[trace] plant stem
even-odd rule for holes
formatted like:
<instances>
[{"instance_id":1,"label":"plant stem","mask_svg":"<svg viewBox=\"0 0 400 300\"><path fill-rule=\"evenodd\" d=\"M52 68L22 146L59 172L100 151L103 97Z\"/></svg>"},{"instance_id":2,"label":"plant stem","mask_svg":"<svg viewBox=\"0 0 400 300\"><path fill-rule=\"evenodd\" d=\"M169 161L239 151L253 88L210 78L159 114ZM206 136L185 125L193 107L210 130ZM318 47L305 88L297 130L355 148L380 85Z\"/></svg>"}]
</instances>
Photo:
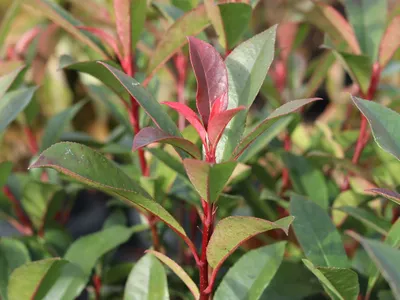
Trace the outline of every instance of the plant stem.
<instances>
[{"instance_id":1,"label":"plant stem","mask_svg":"<svg viewBox=\"0 0 400 300\"><path fill-rule=\"evenodd\" d=\"M202 244L201 249L202 249L199 266L200 278L200 300L206 300L210 299L208 291L206 292L208 285L208 265L206 253L207 248L211 233L213 225L213 219L212 208L213 208L212 204L206 202L203 200L206 208L204 212L203 230L202 237Z\"/></svg>"},{"instance_id":2,"label":"plant stem","mask_svg":"<svg viewBox=\"0 0 400 300\"><path fill-rule=\"evenodd\" d=\"M28 234L32 234L32 228L30 220L28 218L22 208L20 203L19 202L12 193L8 186L3 187L3 189L5 195L10 201L12 204L14 212L17 217L19 222L23 227L24 228L24 232Z\"/></svg>"},{"instance_id":3,"label":"plant stem","mask_svg":"<svg viewBox=\"0 0 400 300\"><path fill-rule=\"evenodd\" d=\"M36 138L34 134L27 124L25 127L24 125L24 131L28 141L28 145L31 153L33 154L31 155L36 155L39 150L38 144L37 143Z\"/></svg>"}]
</instances>

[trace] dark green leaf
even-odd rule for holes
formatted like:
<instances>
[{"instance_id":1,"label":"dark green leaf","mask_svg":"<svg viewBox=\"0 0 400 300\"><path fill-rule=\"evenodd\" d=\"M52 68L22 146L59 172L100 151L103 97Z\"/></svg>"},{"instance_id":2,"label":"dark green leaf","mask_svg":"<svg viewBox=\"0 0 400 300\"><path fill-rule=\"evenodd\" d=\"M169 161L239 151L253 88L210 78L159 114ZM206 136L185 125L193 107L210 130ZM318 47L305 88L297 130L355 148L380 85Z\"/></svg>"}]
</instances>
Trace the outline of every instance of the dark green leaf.
<instances>
[{"instance_id":1,"label":"dark green leaf","mask_svg":"<svg viewBox=\"0 0 400 300\"><path fill-rule=\"evenodd\" d=\"M295 218L293 224L293 228L297 238L307 258L314 264L318 266L329 267L338 267L345 268L349 266L349 262L339 233L333 224L327 212L318 205L311 201L299 196L292 196L290 206L290 212Z\"/></svg>"},{"instance_id":2,"label":"dark green leaf","mask_svg":"<svg viewBox=\"0 0 400 300\"><path fill-rule=\"evenodd\" d=\"M147 10L147 1L145 0L137 0L131 2L131 12L130 16L131 20L131 31L132 35L131 39L132 45L132 49L135 49L137 44L140 39L141 34L145 23Z\"/></svg>"},{"instance_id":3,"label":"dark green leaf","mask_svg":"<svg viewBox=\"0 0 400 300\"><path fill-rule=\"evenodd\" d=\"M248 26L251 16L252 10L251 6L245 3L227 3L218 5L223 24L223 28L225 36L226 42L226 49L230 50L234 48L248 28Z\"/></svg>"},{"instance_id":4,"label":"dark green leaf","mask_svg":"<svg viewBox=\"0 0 400 300\"><path fill-rule=\"evenodd\" d=\"M7 161L0 163L0 188L2 188L7 182L7 180L9 176L11 173L13 165L11 162Z\"/></svg>"}]
</instances>

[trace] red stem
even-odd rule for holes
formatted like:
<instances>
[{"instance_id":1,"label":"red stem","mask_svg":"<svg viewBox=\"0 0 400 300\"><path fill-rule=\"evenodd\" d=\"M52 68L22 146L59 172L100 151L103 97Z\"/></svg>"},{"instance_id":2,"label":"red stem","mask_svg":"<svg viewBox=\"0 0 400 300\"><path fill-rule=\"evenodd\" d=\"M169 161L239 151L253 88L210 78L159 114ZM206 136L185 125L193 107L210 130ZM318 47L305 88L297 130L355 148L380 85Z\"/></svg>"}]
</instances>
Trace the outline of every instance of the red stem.
<instances>
[{"instance_id":1,"label":"red stem","mask_svg":"<svg viewBox=\"0 0 400 300\"><path fill-rule=\"evenodd\" d=\"M12 204L14 212L18 219L20 224L24 227L24 232L29 233L27 234L32 234L32 228L30 220L28 218L25 214L19 202L12 193L8 186L3 187L3 189L5 195L10 201Z\"/></svg>"},{"instance_id":2,"label":"red stem","mask_svg":"<svg viewBox=\"0 0 400 300\"><path fill-rule=\"evenodd\" d=\"M366 119L362 113L361 116L361 121L359 135L356 144L355 150L352 159L352 164L357 165L364 149L367 144L369 139L368 124ZM375 63L373 67L373 70L370 83L368 90L366 94L361 93L361 97L367 100L370 100L374 97L379 83L381 70L379 64ZM349 180L348 176L347 176L342 187L342 191L348 190L350 187Z\"/></svg>"},{"instance_id":3,"label":"red stem","mask_svg":"<svg viewBox=\"0 0 400 300\"><path fill-rule=\"evenodd\" d=\"M38 144L36 138L34 134L28 126L24 126L24 131L28 141L28 145L30 150L32 154L32 155L36 155L38 153L39 149Z\"/></svg>"},{"instance_id":4,"label":"red stem","mask_svg":"<svg viewBox=\"0 0 400 300\"><path fill-rule=\"evenodd\" d=\"M96 300L100 300L101 298L101 287L102 285L100 277L96 274L92 276L93 284L95 291L95 298Z\"/></svg>"},{"instance_id":5,"label":"red stem","mask_svg":"<svg viewBox=\"0 0 400 300\"><path fill-rule=\"evenodd\" d=\"M213 225L213 216L212 211L213 205L209 203L205 202L206 209L204 212L204 218L203 227L201 253L200 262L198 266L200 275L200 300L208 300L210 292L206 290L209 284L208 277L208 271L209 267L206 254L208 243L210 238ZM212 291L212 285L211 288Z\"/></svg>"}]
</instances>

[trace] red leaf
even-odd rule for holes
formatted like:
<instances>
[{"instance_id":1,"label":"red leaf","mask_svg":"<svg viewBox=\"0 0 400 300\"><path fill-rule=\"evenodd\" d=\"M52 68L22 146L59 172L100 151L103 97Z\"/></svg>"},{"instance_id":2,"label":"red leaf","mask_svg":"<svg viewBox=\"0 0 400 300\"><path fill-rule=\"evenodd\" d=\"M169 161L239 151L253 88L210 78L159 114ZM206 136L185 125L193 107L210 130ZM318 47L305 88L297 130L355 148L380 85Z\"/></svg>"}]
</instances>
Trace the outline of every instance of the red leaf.
<instances>
[{"instance_id":1,"label":"red leaf","mask_svg":"<svg viewBox=\"0 0 400 300\"><path fill-rule=\"evenodd\" d=\"M189 141L183 138L175 137L177 136L172 136L166 133L160 129L151 127L144 128L134 137L132 150L134 151L140 148L144 147L148 145L156 142L169 144L179 148L183 150L189 154L193 157L197 159L201 159L201 154L199 150L196 145Z\"/></svg>"},{"instance_id":2,"label":"red leaf","mask_svg":"<svg viewBox=\"0 0 400 300\"><path fill-rule=\"evenodd\" d=\"M281 23L278 27L277 34L277 39L281 52L280 54L281 58L284 62L286 64L289 55L292 49L296 36L298 29L298 23L296 22L283 22L285 23Z\"/></svg>"},{"instance_id":3,"label":"red leaf","mask_svg":"<svg viewBox=\"0 0 400 300\"><path fill-rule=\"evenodd\" d=\"M400 194L394 191L388 190L390 189L380 188L372 188L374 189L369 189L365 191L376 193L389 199L393 201L398 204L400 204Z\"/></svg>"},{"instance_id":4,"label":"red leaf","mask_svg":"<svg viewBox=\"0 0 400 300\"><path fill-rule=\"evenodd\" d=\"M385 32L380 45L379 54L379 63L382 68L387 65L390 60L396 51L400 46L400 16L396 16L391 22Z\"/></svg>"},{"instance_id":5,"label":"red leaf","mask_svg":"<svg viewBox=\"0 0 400 300\"><path fill-rule=\"evenodd\" d=\"M119 61L123 61L123 58L121 52L119 48L116 40L112 35L101 29L87 26L78 26L77 28L87 31L91 33L100 39L113 49L113 50L118 57Z\"/></svg>"},{"instance_id":6,"label":"red leaf","mask_svg":"<svg viewBox=\"0 0 400 300\"><path fill-rule=\"evenodd\" d=\"M195 128L199 135L204 145L206 144L206 132L204 127L196 113L190 108L186 105L181 103L175 102L164 102L162 103L177 111L178 113L183 115L191 125Z\"/></svg>"},{"instance_id":7,"label":"red leaf","mask_svg":"<svg viewBox=\"0 0 400 300\"><path fill-rule=\"evenodd\" d=\"M217 144L223 133L226 127L230 121L237 113L246 108L243 106L239 106L239 107L221 112L211 118L209 123L208 130L208 137L210 142L214 149L216 148Z\"/></svg>"},{"instance_id":8,"label":"red leaf","mask_svg":"<svg viewBox=\"0 0 400 300\"><path fill-rule=\"evenodd\" d=\"M217 99L225 94L225 95L221 101L221 110L226 110L228 103L227 93L228 89L228 82L227 71L223 60L218 52L209 44L193 37L189 37L190 57L192 65L197 81L197 90L196 101L197 107L203 121L204 127L207 129L211 108L216 100Z\"/></svg>"},{"instance_id":9,"label":"red leaf","mask_svg":"<svg viewBox=\"0 0 400 300\"><path fill-rule=\"evenodd\" d=\"M33 40L40 34L41 30L41 28L39 27L35 27L24 33L18 41L15 46L15 50L18 55L23 55Z\"/></svg>"},{"instance_id":10,"label":"red leaf","mask_svg":"<svg viewBox=\"0 0 400 300\"><path fill-rule=\"evenodd\" d=\"M123 49L124 64L129 68L128 64L132 63L131 62L132 51L131 44L132 37L131 30L131 0L114 0L114 9L116 21L116 25L118 37ZM127 74L131 76L133 74Z\"/></svg>"}]
</instances>

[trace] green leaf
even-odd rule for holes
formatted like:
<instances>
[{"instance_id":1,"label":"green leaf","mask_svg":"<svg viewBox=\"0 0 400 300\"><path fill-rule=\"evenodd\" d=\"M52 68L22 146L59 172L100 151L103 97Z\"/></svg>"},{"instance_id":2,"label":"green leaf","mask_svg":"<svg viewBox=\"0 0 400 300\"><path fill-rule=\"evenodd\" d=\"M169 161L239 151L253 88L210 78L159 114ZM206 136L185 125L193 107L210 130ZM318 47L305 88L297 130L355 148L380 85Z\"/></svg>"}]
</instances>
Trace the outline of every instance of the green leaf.
<instances>
[{"instance_id":1,"label":"green leaf","mask_svg":"<svg viewBox=\"0 0 400 300\"><path fill-rule=\"evenodd\" d=\"M289 124L294 118L291 116L284 116L286 117L279 118L276 122L272 122L271 126L267 129L252 143L248 147L240 156L238 159L239 162L245 163L252 158L256 157L259 153L267 148L269 143L283 131Z\"/></svg>"},{"instance_id":2,"label":"green leaf","mask_svg":"<svg viewBox=\"0 0 400 300\"><path fill-rule=\"evenodd\" d=\"M99 232L85 236L80 238L71 245L67 251L64 258L72 263L79 266L86 275L89 276L96 263L103 255L117 247L128 240L134 232L135 233L149 228L145 225L138 225L130 228L116 225L117 226L112 226Z\"/></svg>"},{"instance_id":3,"label":"green leaf","mask_svg":"<svg viewBox=\"0 0 400 300\"><path fill-rule=\"evenodd\" d=\"M10 277L9 281L8 290L8 300L35 299L37 292L40 285L45 284L42 281L51 268L60 268L66 261L55 258L47 259L28 263L14 270Z\"/></svg>"},{"instance_id":4,"label":"green leaf","mask_svg":"<svg viewBox=\"0 0 400 300\"><path fill-rule=\"evenodd\" d=\"M5 41L9 33L13 22L15 18L18 14L21 4L24 1L20 0L16 0L11 2L9 6L5 15L3 16L0 27L0 49L3 50L1 54L2 54L5 49L1 49L6 46Z\"/></svg>"},{"instance_id":5,"label":"green leaf","mask_svg":"<svg viewBox=\"0 0 400 300\"><path fill-rule=\"evenodd\" d=\"M214 298L216 300L222 300L229 299L233 300L246 299L259 299L265 289L270 283L277 271L282 261L285 249L286 242L280 242L274 244L258 248L258 249L250 251L245 254L232 266L223 278L215 293Z\"/></svg>"},{"instance_id":6,"label":"green leaf","mask_svg":"<svg viewBox=\"0 0 400 300\"><path fill-rule=\"evenodd\" d=\"M344 2L346 10L346 14L353 27L360 46L361 50L375 61L377 58L379 44L383 35L386 25L388 9L387 1L385 0L378 1L372 0L361 0L357 1L349 0L345 0Z\"/></svg>"},{"instance_id":7,"label":"green leaf","mask_svg":"<svg viewBox=\"0 0 400 300\"><path fill-rule=\"evenodd\" d=\"M100 54L103 58L107 58L107 54L104 48L100 42L92 35L84 30L81 30L76 27L84 25L80 21L76 20L73 16L56 3L49 0L29 0L24 2L28 5L33 9L39 11L52 21L61 27L68 32L75 38L81 42L87 45Z\"/></svg>"},{"instance_id":8,"label":"green leaf","mask_svg":"<svg viewBox=\"0 0 400 300\"><path fill-rule=\"evenodd\" d=\"M267 130L273 126L275 122L276 122L281 118L297 110L305 105L320 99L321 98L312 98L308 99L293 100L283 105L271 113L266 119L261 122L249 133L238 143L236 147L233 151L231 158L235 159L239 157L255 140ZM240 111L238 115L241 113Z\"/></svg>"},{"instance_id":9,"label":"green leaf","mask_svg":"<svg viewBox=\"0 0 400 300\"><path fill-rule=\"evenodd\" d=\"M218 222L210 239L207 249L207 259L211 267L216 268L220 267L230 254L238 248L243 242L260 233L274 229L282 229L287 235L289 227L293 220L293 217L289 217L283 218L275 222L270 222L262 219L251 217L234 216L223 219Z\"/></svg>"},{"instance_id":10,"label":"green leaf","mask_svg":"<svg viewBox=\"0 0 400 300\"><path fill-rule=\"evenodd\" d=\"M283 160L285 164L289 170L290 177L292 182L295 189L298 193L307 195L309 199L317 204L324 209L328 209L329 205L329 193L324 173L318 168L312 165L310 161L303 157L292 154L288 152L282 152ZM314 188L318 185L318 189Z\"/></svg>"},{"instance_id":11,"label":"green leaf","mask_svg":"<svg viewBox=\"0 0 400 300\"><path fill-rule=\"evenodd\" d=\"M251 18L252 10L251 6L245 3L226 3L218 5L220 14L222 21L226 44L223 44L228 51L234 48L248 28L248 25Z\"/></svg>"},{"instance_id":12,"label":"green leaf","mask_svg":"<svg viewBox=\"0 0 400 300\"><path fill-rule=\"evenodd\" d=\"M51 212L50 207L52 202L56 202L60 203L60 197L66 197L64 193L60 191L60 187L53 184L35 181L30 181L24 186L23 196L21 200L22 207L23 207L34 227L38 230L44 229L45 219L46 221L47 215Z\"/></svg>"},{"instance_id":13,"label":"green leaf","mask_svg":"<svg viewBox=\"0 0 400 300\"><path fill-rule=\"evenodd\" d=\"M11 72L4 75L0 77L0 100L3 101L3 99L2 99L5 94L17 77L21 72L24 68L24 66L17 68Z\"/></svg>"},{"instance_id":14,"label":"green leaf","mask_svg":"<svg viewBox=\"0 0 400 300\"><path fill-rule=\"evenodd\" d=\"M366 118L367 119L372 130L373 135L376 142L382 149L391 154L399 160L400 160L400 131L396 129L400 128L400 115L394 111L379 104L374 102L361 99L356 97L352 97L353 101L357 107Z\"/></svg>"},{"instance_id":15,"label":"green leaf","mask_svg":"<svg viewBox=\"0 0 400 300\"><path fill-rule=\"evenodd\" d=\"M369 227L386 236L387 235L390 228L390 223L384 220L373 214L373 213L361 208L348 206L344 206L342 207L338 207L337 209L357 219Z\"/></svg>"},{"instance_id":16,"label":"green leaf","mask_svg":"<svg viewBox=\"0 0 400 300\"><path fill-rule=\"evenodd\" d=\"M375 193L385 197L386 198L400 205L400 194L394 191L388 190L389 189L378 188L374 188L376 189L371 189L367 190L367 191Z\"/></svg>"},{"instance_id":17,"label":"green leaf","mask_svg":"<svg viewBox=\"0 0 400 300\"><path fill-rule=\"evenodd\" d=\"M356 300L358 296L359 292L359 288L358 277L357 273L349 269L344 268L322 267L318 267L314 266L312 262L303 258L303 262L310 271L316 276L331 299L336 300Z\"/></svg>"},{"instance_id":18,"label":"green leaf","mask_svg":"<svg viewBox=\"0 0 400 300\"><path fill-rule=\"evenodd\" d=\"M131 2L131 12L130 16L131 20L131 31L132 35L131 39L132 45L132 49L135 49L137 44L140 39L141 34L143 30L146 19L147 7L147 1L145 0L137 0Z\"/></svg>"},{"instance_id":19,"label":"green leaf","mask_svg":"<svg viewBox=\"0 0 400 300\"><path fill-rule=\"evenodd\" d=\"M185 159L183 162L185 168L188 176L193 185L198 192L201 198L210 203L217 201L218 197L223 190L233 172L237 164L237 163L233 161L219 164L211 164L207 162L199 160L191 159Z\"/></svg>"},{"instance_id":20,"label":"green leaf","mask_svg":"<svg viewBox=\"0 0 400 300\"><path fill-rule=\"evenodd\" d=\"M384 243L396 249L400 248L400 219L398 219L393 225L385 239ZM369 271L370 276L368 282L368 287L367 294L370 294L379 277L379 272L377 268L373 265L371 265L371 267Z\"/></svg>"},{"instance_id":21,"label":"green leaf","mask_svg":"<svg viewBox=\"0 0 400 300\"><path fill-rule=\"evenodd\" d=\"M12 272L17 268L31 260L27 247L21 241L13 239L2 238L0 242L0 299L7 300L7 288L9 279Z\"/></svg>"},{"instance_id":22,"label":"green leaf","mask_svg":"<svg viewBox=\"0 0 400 300\"><path fill-rule=\"evenodd\" d=\"M72 120L75 116L86 103L87 102L79 102L56 115L51 118L48 122L44 131L40 151L43 151L55 143L58 142L65 128Z\"/></svg>"},{"instance_id":23,"label":"green leaf","mask_svg":"<svg viewBox=\"0 0 400 300\"><path fill-rule=\"evenodd\" d=\"M242 105L248 108L251 106L263 83L274 56L275 38L277 25L263 32L242 43L231 52L225 61L228 73L228 88L229 86L228 97L229 101L228 105L228 109L236 108ZM232 154L234 149L238 144L244 131L244 127L247 111L241 111L234 117L225 130L217 148L217 161L226 161Z\"/></svg>"},{"instance_id":24,"label":"green leaf","mask_svg":"<svg viewBox=\"0 0 400 300\"><path fill-rule=\"evenodd\" d=\"M12 163L8 161L5 161L0 163L0 188L2 188L7 182L7 180L9 176L11 173L13 165Z\"/></svg>"},{"instance_id":25,"label":"green leaf","mask_svg":"<svg viewBox=\"0 0 400 300\"><path fill-rule=\"evenodd\" d=\"M147 71L148 76L151 76L180 48L187 43L186 36L194 36L201 32L205 28L209 25L209 20L204 5L199 5L194 9L186 13L180 18L163 34L163 38L158 44L152 56Z\"/></svg>"},{"instance_id":26,"label":"green leaf","mask_svg":"<svg viewBox=\"0 0 400 300\"><path fill-rule=\"evenodd\" d=\"M226 33L220 11L217 5L214 1L215 0L204 0L204 5L209 19L214 28L215 31L218 37L220 44L227 49L226 46L227 46Z\"/></svg>"},{"instance_id":27,"label":"green leaf","mask_svg":"<svg viewBox=\"0 0 400 300\"><path fill-rule=\"evenodd\" d=\"M400 250L392 247L391 246L375 240L364 238L354 232L349 232L348 234L362 244L368 255L378 268L382 275L386 280L389 284L393 293L395 298L400 298Z\"/></svg>"},{"instance_id":28,"label":"green leaf","mask_svg":"<svg viewBox=\"0 0 400 300\"><path fill-rule=\"evenodd\" d=\"M36 89L37 88L25 88L7 93L0 101L0 135L4 131L7 126L18 116L18 114L24 110L31 100Z\"/></svg>"},{"instance_id":29,"label":"green leaf","mask_svg":"<svg viewBox=\"0 0 400 300\"><path fill-rule=\"evenodd\" d=\"M344 52L337 51L333 50L334 55L340 60L351 77L353 81L358 83L362 92L367 93L370 83L372 72L372 63L370 57L363 55L356 55Z\"/></svg>"},{"instance_id":30,"label":"green leaf","mask_svg":"<svg viewBox=\"0 0 400 300\"><path fill-rule=\"evenodd\" d=\"M356 207L365 201L365 196L359 194L352 190L348 190L339 194L332 204L332 218L333 222L336 226L340 226L344 222L347 217L346 213L336 209L345 206L349 206Z\"/></svg>"},{"instance_id":31,"label":"green leaf","mask_svg":"<svg viewBox=\"0 0 400 300\"><path fill-rule=\"evenodd\" d=\"M162 262L168 266L185 284L189 289L193 295L195 299L199 299L200 293L196 285L190 277L184 270L181 266L180 266L174 261L165 255L159 252L151 250L149 250L146 252L152 254L155 256Z\"/></svg>"},{"instance_id":32,"label":"green leaf","mask_svg":"<svg viewBox=\"0 0 400 300\"><path fill-rule=\"evenodd\" d=\"M129 100L129 95L125 89L118 80L117 78L101 65L96 61L89 61L74 63L70 62L69 58L64 56L60 58L60 68L64 68L70 70L74 70L91 75L101 81L105 85L109 88L117 95L123 99L128 102ZM120 68L117 64L111 61L102 61L116 68Z\"/></svg>"},{"instance_id":33,"label":"green leaf","mask_svg":"<svg viewBox=\"0 0 400 300\"><path fill-rule=\"evenodd\" d=\"M134 79L130 77L121 71L105 63L99 62L112 74L117 78L120 83L136 100L151 118L158 127L167 133L174 136L178 137L182 137L176 125L166 112L161 104L153 98L151 94Z\"/></svg>"},{"instance_id":34,"label":"green leaf","mask_svg":"<svg viewBox=\"0 0 400 300\"><path fill-rule=\"evenodd\" d=\"M96 188L119 198L124 201L142 209L146 210L157 216L188 242L188 239L184 230L181 226L165 209L152 199L144 189L140 187L138 183L131 178L125 173L113 162L109 160L99 153L86 146L74 143L58 143L43 152L30 168L52 168L83 183Z\"/></svg>"},{"instance_id":35,"label":"green leaf","mask_svg":"<svg viewBox=\"0 0 400 300\"><path fill-rule=\"evenodd\" d=\"M338 267L345 268L349 266L349 262L339 233L333 224L327 212L315 203L299 196L292 196L290 203L290 212L295 218L293 224L293 228L297 238L307 258L314 264L318 266L329 267Z\"/></svg>"},{"instance_id":36,"label":"green leaf","mask_svg":"<svg viewBox=\"0 0 400 300\"><path fill-rule=\"evenodd\" d=\"M123 300L139 299L148 300L169 300L169 295L165 270L162 264L151 254L145 254L135 265L130 273L125 288Z\"/></svg>"}]
</instances>

